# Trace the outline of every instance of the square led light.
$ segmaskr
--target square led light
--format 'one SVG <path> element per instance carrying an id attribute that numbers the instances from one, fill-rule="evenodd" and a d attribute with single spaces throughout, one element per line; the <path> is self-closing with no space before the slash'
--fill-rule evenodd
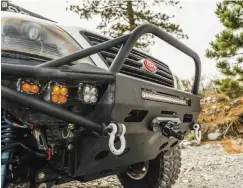
<path id="1" fill-rule="evenodd" d="M 96 86 L 85 84 L 80 83 L 79 86 L 78 94 L 79 92 L 79 98 L 84 102 L 88 104 L 95 104 L 97 102 L 98 98 L 98 90 Z"/>

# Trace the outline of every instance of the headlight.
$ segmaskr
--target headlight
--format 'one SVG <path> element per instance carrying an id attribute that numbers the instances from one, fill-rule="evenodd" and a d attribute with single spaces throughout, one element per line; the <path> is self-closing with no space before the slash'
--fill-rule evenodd
<path id="1" fill-rule="evenodd" d="M 1 23 L 1 35 L 2 37 L 1 42 L 1 46 L 2 50 L 9 51 L 13 51 L 25 53 L 32 55 L 36 55 L 52 59 L 55 59 L 81 50 L 82 49 L 76 41 L 68 34 L 66 32 L 50 22 L 24 15 L 15 14 L 6 12 L 2 12 Z M 85 58 L 78 61 L 79 62 L 89 63 L 93 64 L 89 58 Z"/>

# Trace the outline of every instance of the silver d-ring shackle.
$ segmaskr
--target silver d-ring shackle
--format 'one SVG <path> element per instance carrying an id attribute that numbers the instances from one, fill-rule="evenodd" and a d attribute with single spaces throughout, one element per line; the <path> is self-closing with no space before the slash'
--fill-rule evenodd
<path id="1" fill-rule="evenodd" d="M 109 148 L 111 152 L 115 155 L 119 155 L 123 153 L 126 147 L 126 141 L 124 135 L 126 131 L 126 128 L 124 124 L 120 124 L 122 130 L 120 136 L 117 137 L 120 139 L 121 145 L 119 149 L 116 149 L 115 146 L 115 142 L 116 136 L 118 129 L 118 125 L 114 123 L 110 123 L 108 126 L 112 131 L 109 133 L 108 133 L 110 137 L 109 140 Z"/>
<path id="2" fill-rule="evenodd" d="M 198 124 L 195 124 L 193 125 L 194 133 L 196 140 L 200 142 L 201 140 L 202 135 L 201 134 L 200 127 L 202 127 Z"/>

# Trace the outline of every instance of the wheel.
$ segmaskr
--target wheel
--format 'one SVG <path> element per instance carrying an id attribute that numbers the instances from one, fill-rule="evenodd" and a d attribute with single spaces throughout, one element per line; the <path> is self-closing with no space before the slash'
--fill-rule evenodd
<path id="1" fill-rule="evenodd" d="M 118 179 L 119 179 L 124 188 L 170 188 L 175 182 L 178 178 L 180 172 L 181 162 L 181 153 L 179 149 L 180 148 L 174 148 L 173 150 L 166 154 L 162 153 L 157 157 L 153 160 L 146 162 L 135 164 L 131 166 L 127 172 L 124 172 L 118 175 Z"/>

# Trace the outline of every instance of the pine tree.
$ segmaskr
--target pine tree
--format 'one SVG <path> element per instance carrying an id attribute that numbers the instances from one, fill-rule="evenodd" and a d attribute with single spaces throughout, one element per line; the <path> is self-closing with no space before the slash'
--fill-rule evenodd
<path id="1" fill-rule="evenodd" d="M 69 10 L 73 11 L 80 15 L 80 18 L 84 18 L 88 20 L 92 18 L 93 16 L 98 15 L 101 17 L 101 21 L 97 29 L 99 29 L 106 35 L 112 37 L 116 37 L 120 36 L 129 31 L 131 31 L 138 26 L 145 23 L 150 23 L 155 25 L 174 35 L 178 38 L 188 38 L 188 36 L 184 34 L 180 26 L 171 22 L 175 15 L 169 15 L 164 12 L 156 11 L 155 7 L 159 7 L 159 10 L 165 9 L 168 5 L 181 8 L 178 1 L 172 0 L 153 0 L 149 1 L 145 0 L 138 0 L 134 1 L 128 0 L 84 0 L 80 1 L 80 5 L 70 5 Z M 148 45 L 153 44 L 154 42 L 154 36 L 150 35 L 144 35 L 139 41 L 136 46 L 145 50 L 149 51 Z"/>
<path id="2" fill-rule="evenodd" d="M 230 97 L 233 98 L 243 94 L 243 1 L 231 1 L 227 0 L 217 4 L 217 8 L 215 13 L 222 23 L 225 28 L 221 33 L 216 35 L 216 40 L 210 43 L 210 48 L 206 52 L 206 57 L 217 60 L 217 67 L 220 71 L 226 78 L 221 80 L 216 80 L 216 84 L 220 85 L 219 86 L 220 91 L 226 94 Z"/>

